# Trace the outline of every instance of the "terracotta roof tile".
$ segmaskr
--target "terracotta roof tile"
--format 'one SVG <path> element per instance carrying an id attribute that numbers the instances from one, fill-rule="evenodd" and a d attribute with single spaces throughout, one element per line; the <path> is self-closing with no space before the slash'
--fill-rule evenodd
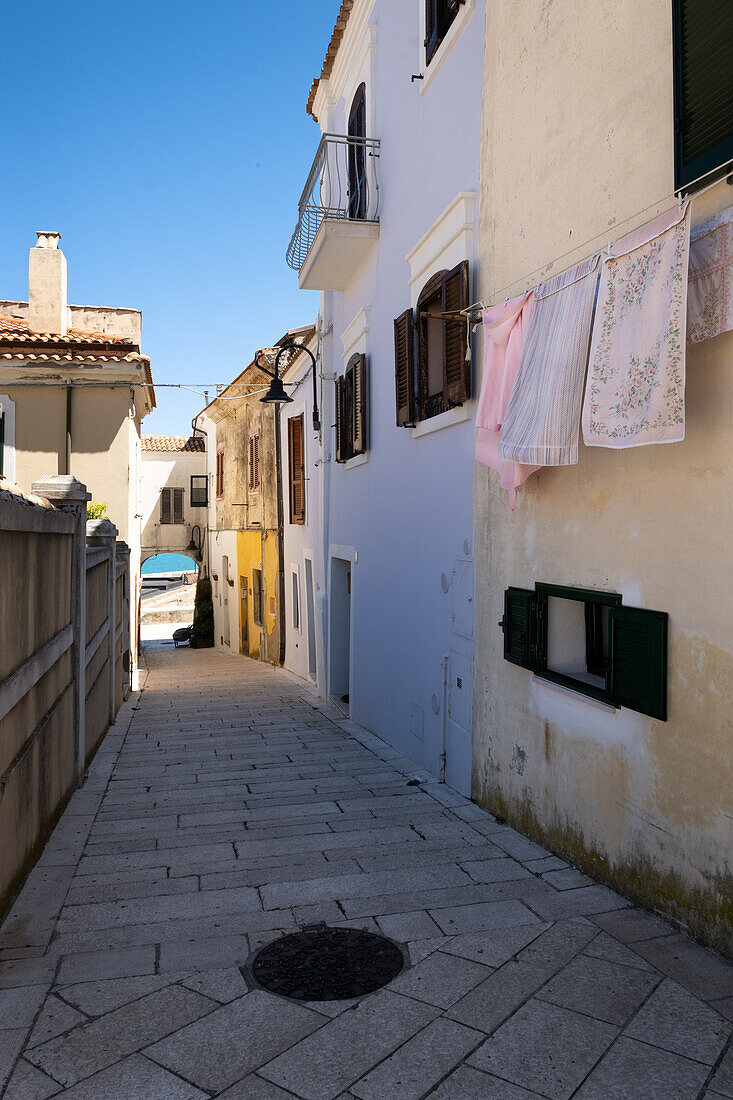
<path id="1" fill-rule="evenodd" d="M 306 109 L 311 116 L 318 121 L 313 113 L 313 104 L 320 80 L 329 78 L 331 74 L 338 50 L 344 35 L 345 29 L 355 0 L 342 0 L 340 8 L 319 78 L 314 79 L 310 91 Z"/>
<path id="2" fill-rule="evenodd" d="M 188 437 L 182 436 L 165 436 L 143 435 L 141 438 L 142 452 L 205 452 L 205 441 L 203 437 L 197 436 Z"/>
<path id="3" fill-rule="evenodd" d="M 24 319 L 2 316 L 0 320 L 0 358 L 8 360 L 18 358 L 37 361 L 132 362 L 148 363 L 148 359 L 140 353 L 138 345 L 119 336 L 99 332 L 71 329 L 66 334 L 33 332 Z"/>

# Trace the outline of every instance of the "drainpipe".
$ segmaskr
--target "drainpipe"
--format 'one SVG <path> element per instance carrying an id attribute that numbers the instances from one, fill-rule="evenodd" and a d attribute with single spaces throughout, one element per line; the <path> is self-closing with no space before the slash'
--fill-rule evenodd
<path id="1" fill-rule="evenodd" d="M 276 465 L 277 530 L 278 542 L 279 626 L 279 664 L 284 667 L 285 659 L 286 634 L 285 625 L 285 581 L 284 558 L 284 520 L 282 474 L 280 409 L 275 404 L 274 411 Z"/>
<path id="2" fill-rule="evenodd" d="M 448 655 L 444 655 L 441 660 L 441 667 L 443 671 L 442 702 L 442 750 L 440 754 L 439 783 L 444 784 L 446 781 L 446 734 L 448 687 L 448 682 L 450 659 Z"/>
<path id="3" fill-rule="evenodd" d="M 72 386 L 67 383 L 66 392 L 66 412 L 65 461 L 65 469 L 63 472 L 67 475 L 71 474 L 72 433 Z"/>

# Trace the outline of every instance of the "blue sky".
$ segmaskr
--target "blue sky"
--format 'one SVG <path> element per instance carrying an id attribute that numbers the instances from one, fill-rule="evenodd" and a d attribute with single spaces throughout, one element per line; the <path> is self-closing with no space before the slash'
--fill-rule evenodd
<path id="1" fill-rule="evenodd" d="M 156 382 L 226 383 L 251 360 L 252 351 L 277 339 L 285 330 L 315 318 L 318 295 L 299 291 L 296 274 L 285 265 L 285 250 L 296 221 L 298 200 L 319 139 L 318 125 L 304 112 L 311 81 L 320 71 L 340 0 L 290 0 L 262 5 L 246 0 L 129 0 L 114 5 L 110 0 L 25 0 L 13 10 L 13 47 L 4 52 L 4 165 L 0 187 L 3 215 L 0 254 L 0 298 L 26 301 L 28 252 L 38 229 L 59 230 L 68 264 L 70 303 L 133 307 L 143 311 L 143 351 L 150 356 Z M 157 410 L 142 423 L 145 433 L 184 433 L 204 401 L 193 393 L 160 388 Z"/>

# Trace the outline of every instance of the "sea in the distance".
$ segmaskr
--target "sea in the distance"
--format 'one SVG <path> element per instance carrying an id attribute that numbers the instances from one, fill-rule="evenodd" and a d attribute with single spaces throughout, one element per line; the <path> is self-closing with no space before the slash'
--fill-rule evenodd
<path id="1" fill-rule="evenodd" d="M 162 553 L 147 559 L 142 565 L 141 574 L 146 575 L 163 573 L 192 572 L 197 566 L 192 559 L 182 554 L 174 553 Z"/>

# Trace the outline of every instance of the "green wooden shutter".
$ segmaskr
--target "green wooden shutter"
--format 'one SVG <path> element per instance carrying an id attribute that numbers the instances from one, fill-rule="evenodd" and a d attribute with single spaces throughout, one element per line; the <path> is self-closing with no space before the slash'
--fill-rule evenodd
<path id="1" fill-rule="evenodd" d="M 680 188 L 733 160 L 733 5 L 730 0 L 714 3 L 709 0 L 673 0 L 675 92 L 675 167 L 676 187 Z"/>
<path id="2" fill-rule="evenodd" d="M 466 359 L 467 339 L 467 318 L 458 318 L 454 320 L 444 320 L 443 347 L 444 403 L 449 407 L 459 405 L 470 398 L 471 390 L 471 363 Z M 445 313 L 466 309 L 469 303 L 469 270 L 468 261 L 463 261 L 444 275 L 442 287 L 442 308 Z"/>
<path id="3" fill-rule="evenodd" d="M 394 320 L 395 366 L 396 413 L 397 426 L 409 426 L 415 422 L 414 373 L 414 321 L 412 308 Z"/>
<path id="4" fill-rule="evenodd" d="M 534 591 L 511 587 L 505 590 L 504 616 L 500 624 L 504 633 L 504 655 L 505 659 L 522 667 L 531 669 L 535 667 L 537 659 L 537 597 Z"/>
<path id="5" fill-rule="evenodd" d="M 661 720 L 666 720 L 667 648 L 668 617 L 666 613 L 617 605 L 609 608 L 609 655 L 610 659 L 609 692 L 613 701 L 619 705 L 629 707 Z"/>
<path id="6" fill-rule="evenodd" d="M 368 404 L 367 391 L 367 367 L 365 355 L 361 354 L 355 357 L 352 363 L 353 381 L 352 451 L 352 455 L 363 454 L 367 448 L 367 408 Z"/>

